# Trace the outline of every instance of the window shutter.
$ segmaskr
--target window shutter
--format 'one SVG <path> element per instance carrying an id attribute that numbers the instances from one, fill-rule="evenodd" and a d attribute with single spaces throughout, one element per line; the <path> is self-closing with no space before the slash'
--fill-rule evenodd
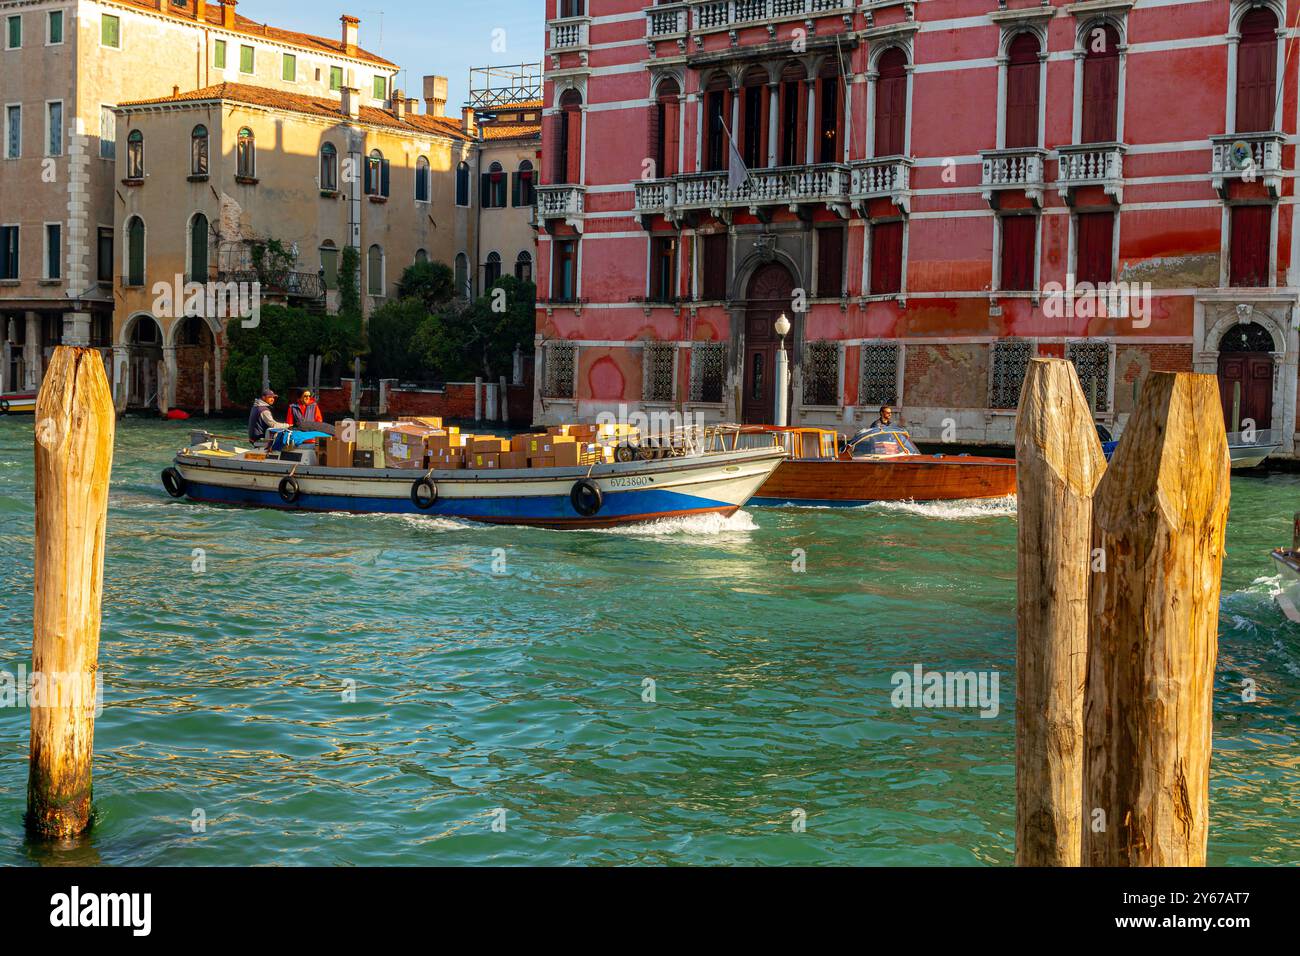
<path id="1" fill-rule="evenodd" d="M 1258 132 L 1272 129 L 1276 91 L 1276 17 L 1267 9 L 1258 9 L 1246 15 L 1241 22 L 1237 66 L 1236 110 L 1236 132 Z"/>
<path id="2" fill-rule="evenodd" d="M 1112 142 L 1117 136 L 1116 116 L 1117 112 L 1119 59 L 1118 54 L 1118 36 L 1113 27 L 1107 25 L 1104 29 L 1103 50 L 1095 51 L 1092 47 L 1093 40 L 1089 39 L 1089 49 L 1084 62 L 1082 101 L 1082 143 Z"/>
<path id="3" fill-rule="evenodd" d="M 1037 146 L 1038 135 L 1039 91 L 1039 79 L 1038 40 L 1030 34 L 1022 34 L 1012 42 L 1007 73 L 1005 144 L 1007 148 L 1030 147 Z"/>
<path id="4" fill-rule="evenodd" d="M 581 111 L 574 109 L 566 112 L 567 127 L 566 144 L 566 183 L 577 184 L 581 179 L 581 156 L 582 152 L 581 131 Z"/>
<path id="5" fill-rule="evenodd" d="M 374 195 L 373 180 L 373 165 L 368 159 L 364 164 L 365 171 L 364 174 L 364 192 L 368 195 Z"/>
<path id="6" fill-rule="evenodd" d="M 664 143 L 662 139 L 662 105 L 657 102 L 649 106 L 647 112 L 647 144 L 645 156 L 650 157 L 654 162 L 653 178 L 661 178 L 665 176 L 665 166 Z"/>
<path id="7" fill-rule="evenodd" d="M 661 171 L 657 174 L 661 177 L 676 175 L 678 171 L 677 166 L 679 147 L 679 133 L 680 111 L 678 102 L 674 100 L 664 104 L 663 114 L 661 122 L 661 134 L 664 145 L 664 153 Z"/>
<path id="8" fill-rule="evenodd" d="M 906 82 L 905 61 L 901 51 L 889 51 L 881 57 L 880 72 L 876 90 L 876 106 L 875 155 L 879 157 L 900 155 L 904 152 L 906 113 Z"/>
<path id="9" fill-rule="evenodd" d="M 1002 217 L 1002 255 L 1000 288 L 1009 291 L 1032 291 L 1034 283 L 1034 267 L 1035 237 L 1037 217 L 1033 215 L 1017 215 Z"/>
<path id="10" fill-rule="evenodd" d="M 381 162 L 381 195 L 387 198 L 390 194 L 390 161 L 384 158 Z"/>
<path id="11" fill-rule="evenodd" d="M 870 295 L 886 295 L 899 293 L 901 289 L 902 264 L 903 226 L 901 221 L 876 223 L 871 226 Z"/>
<path id="12" fill-rule="evenodd" d="M 1077 224 L 1077 246 L 1076 281 L 1094 283 L 1109 282 L 1112 278 L 1112 255 L 1114 214 L 1110 212 L 1079 214 Z"/>
<path id="13" fill-rule="evenodd" d="M 1263 287 L 1268 285 L 1268 253 L 1272 207 L 1268 205 L 1241 205 L 1232 207 L 1231 218 L 1230 285 L 1236 287 Z"/>
<path id="14" fill-rule="evenodd" d="M 512 206 L 517 207 L 522 206 L 521 197 L 521 174 L 517 171 L 511 174 L 511 202 Z"/>
<path id="15" fill-rule="evenodd" d="M 727 298 L 727 264 L 728 238 L 725 232 L 702 236 L 702 260 L 703 281 L 702 296 L 705 301 L 721 301 Z"/>
<path id="16" fill-rule="evenodd" d="M 822 229 L 818 231 L 818 261 L 817 296 L 823 298 L 837 298 L 841 296 L 843 275 L 843 246 L 844 232 L 842 227 Z"/>

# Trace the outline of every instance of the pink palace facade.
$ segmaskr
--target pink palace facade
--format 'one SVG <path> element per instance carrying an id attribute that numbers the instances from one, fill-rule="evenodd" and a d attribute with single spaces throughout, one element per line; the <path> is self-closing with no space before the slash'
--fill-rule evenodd
<path id="1" fill-rule="evenodd" d="M 548 0 L 542 187 L 538 194 L 539 247 L 535 421 L 550 423 L 634 410 L 695 412 L 710 420 L 770 422 L 773 414 L 777 315 L 790 318 L 790 421 L 848 430 L 872 421 L 881 403 L 892 403 L 919 438 L 1008 443 L 1026 363 L 1036 354 L 1074 360 L 1097 420 L 1121 432 L 1147 371 L 1192 370 L 1218 374 L 1227 420 L 1272 429 L 1287 456 L 1295 453 L 1300 248 L 1294 243 L 1297 110 L 1297 0 L 1090 0 L 1073 4 L 1010 0 L 694 0 L 645 6 L 635 0 Z"/>

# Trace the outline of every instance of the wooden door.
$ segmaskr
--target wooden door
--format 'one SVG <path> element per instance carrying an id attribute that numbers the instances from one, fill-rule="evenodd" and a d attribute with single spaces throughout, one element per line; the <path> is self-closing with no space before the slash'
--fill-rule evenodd
<path id="1" fill-rule="evenodd" d="M 778 339 L 773 326 L 783 312 L 793 321 L 791 302 L 794 283 L 789 271 L 779 263 L 770 263 L 759 268 L 751 279 L 748 288 L 745 328 L 741 354 L 743 363 L 743 390 L 741 408 L 742 421 L 747 424 L 767 424 L 772 422 L 775 402 L 776 358 Z M 787 357 L 792 343 L 786 341 Z"/>
<path id="2" fill-rule="evenodd" d="M 1242 352 L 1238 353 L 1222 353 L 1219 358 L 1218 374 L 1226 429 L 1231 431 L 1242 422 L 1252 420 L 1257 430 L 1271 428 L 1271 417 L 1273 382 L 1273 358 L 1267 353 Z M 1234 424 L 1233 411 L 1239 395 L 1239 417 Z"/>

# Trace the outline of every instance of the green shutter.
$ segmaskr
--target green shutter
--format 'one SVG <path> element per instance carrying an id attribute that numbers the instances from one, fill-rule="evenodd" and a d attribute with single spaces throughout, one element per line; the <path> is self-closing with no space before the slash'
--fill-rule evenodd
<path id="1" fill-rule="evenodd" d="M 382 100 L 386 99 L 387 89 L 387 84 L 386 77 L 378 75 L 374 77 L 374 98 Z"/>
<path id="2" fill-rule="evenodd" d="M 254 47 L 243 45 L 240 50 L 240 72 L 246 74 L 252 74 L 254 71 Z"/>
<path id="3" fill-rule="evenodd" d="M 7 21 L 8 31 L 7 48 L 12 49 L 17 49 L 21 47 L 22 43 L 22 20 L 20 15 L 9 16 Z"/>
<path id="4" fill-rule="evenodd" d="M 222 40 L 216 40 L 214 47 L 213 61 L 215 69 L 226 69 L 226 41 Z"/>
<path id="5" fill-rule="evenodd" d="M 104 15 L 101 22 L 101 42 L 103 46 L 116 49 L 120 47 L 120 19 L 116 16 Z"/>
<path id="6" fill-rule="evenodd" d="M 52 11 L 49 15 L 49 27 L 48 31 L 50 44 L 59 44 L 63 42 L 63 15 L 62 11 Z"/>
<path id="7" fill-rule="evenodd" d="M 342 88 L 343 75 L 343 71 L 341 67 L 330 67 L 330 90 L 337 91 Z"/>
<path id="8" fill-rule="evenodd" d="M 292 82 L 296 81 L 296 56 L 289 54 L 284 54 L 282 62 L 282 77 L 285 81 Z"/>

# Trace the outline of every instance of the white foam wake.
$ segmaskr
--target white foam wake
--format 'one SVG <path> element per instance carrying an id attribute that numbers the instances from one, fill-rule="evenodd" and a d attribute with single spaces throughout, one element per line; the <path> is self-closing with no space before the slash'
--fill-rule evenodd
<path id="1" fill-rule="evenodd" d="M 748 533 L 759 529 L 751 515 L 743 510 L 728 517 L 715 513 L 667 518 L 653 521 L 607 528 L 593 529 L 599 533 L 638 537 L 657 537 L 677 535 L 710 536 L 733 533 Z"/>
<path id="2" fill-rule="evenodd" d="M 864 506 L 863 510 L 878 510 L 909 514 L 946 520 L 977 519 L 993 517 L 1014 516 L 1017 512 L 1015 495 L 987 499 L 969 499 L 929 502 L 901 501 L 895 502 L 877 502 Z"/>

